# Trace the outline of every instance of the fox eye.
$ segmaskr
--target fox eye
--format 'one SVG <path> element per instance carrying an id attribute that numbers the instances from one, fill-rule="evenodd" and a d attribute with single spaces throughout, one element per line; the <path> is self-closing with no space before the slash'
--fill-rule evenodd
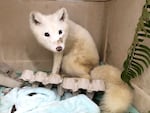
<path id="1" fill-rule="evenodd" d="M 50 34 L 47 32 L 46 32 L 43 34 L 47 37 L 50 37 Z"/>
<path id="2" fill-rule="evenodd" d="M 62 34 L 62 30 L 60 30 L 58 32 L 60 36 Z"/>

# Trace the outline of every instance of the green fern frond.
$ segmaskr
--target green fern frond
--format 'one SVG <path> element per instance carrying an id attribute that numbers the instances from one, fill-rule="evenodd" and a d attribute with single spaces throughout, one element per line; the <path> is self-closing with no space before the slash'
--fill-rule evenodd
<path id="1" fill-rule="evenodd" d="M 148 67 L 150 64 L 150 47 L 149 47 L 143 43 L 145 40 L 150 38 L 150 0 L 146 0 L 146 4 L 144 5 L 142 14 L 137 25 L 136 31 L 134 37 L 134 39 L 130 48 L 129 49 L 127 57 L 125 61 L 124 62 L 123 67 L 124 69 L 121 75 L 122 80 L 132 87 L 130 83 L 130 80 L 140 75 L 144 72 L 145 67 Z"/>

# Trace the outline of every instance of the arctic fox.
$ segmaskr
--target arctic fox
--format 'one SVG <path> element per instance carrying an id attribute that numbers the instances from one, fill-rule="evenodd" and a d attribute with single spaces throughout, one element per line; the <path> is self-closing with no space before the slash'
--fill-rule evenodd
<path id="1" fill-rule="evenodd" d="M 97 49 L 91 35 L 90 34 L 87 30 L 69 19 L 67 11 L 65 8 L 61 8 L 54 13 L 49 15 L 45 15 L 40 13 L 41 12 L 31 12 L 30 17 L 30 26 L 33 33 L 38 42 L 46 48 L 54 53 L 54 57 L 52 71 L 52 75 L 58 74 L 61 68 L 64 73 L 70 76 L 76 77 L 80 77 L 90 79 L 90 75 L 89 74 L 91 70 L 92 69 L 99 64 L 99 57 Z"/>
<path id="2" fill-rule="evenodd" d="M 104 65 L 102 66 L 98 66 L 91 71 L 91 75 L 92 79 L 100 79 L 104 80 L 106 87 L 105 93 L 101 103 L 100 102 L 102 113 L 125 113 L 130 105 L 132 101 L 132 94 L 131 90 L 127 84 L 122 81 L 120 75 L 121 77 L 121 71 L 118 69 L 112 66 L 108 65 Z"/>

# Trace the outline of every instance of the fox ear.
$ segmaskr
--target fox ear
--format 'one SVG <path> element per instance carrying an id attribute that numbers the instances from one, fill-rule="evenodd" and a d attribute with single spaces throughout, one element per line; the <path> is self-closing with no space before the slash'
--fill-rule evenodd
<path id="1" fill-rule="evenodd" d="M 66 8 L 61 8 L 61 9 L 57 11 L 59 21 L 66 21 L 68 18 L 68 14 Z"/>
<path id="2" fill-rule="evenodd" d="M 30 15 L 30 22 L 35 24 L 36 25 L 40 25 L 42 22 L 42 17 L 41 13 L 37 12 L 31 12 Z"/>

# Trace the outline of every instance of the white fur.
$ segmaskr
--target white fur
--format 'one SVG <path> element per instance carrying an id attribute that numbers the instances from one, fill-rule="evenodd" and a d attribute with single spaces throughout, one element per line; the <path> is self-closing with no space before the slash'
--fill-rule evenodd
<path id="1" fill-rule="evenodd" d="M 101 105 L 102 113 L 123 113 L 127 111 L 132 101 L 132 94 L 131 90 L 127 84 L 122 81 L 120 75 L 121 75 L 121 71 L 118 69 L 112 66 L 108 65 L 102 65 L 104 66 L 99 66 L 95 68 L 91 71 L 91 75 L 93 79 L 103 79 L 105 81 L 106 89 L 104 96 L 102 100 Z"/>
<path id="2" fill-rule="evenodd" d="M 93 67 L 95 67 L 99 62 L 99 56 L 96 47 L 92 38 L 88 31 L 86 29 L 75 23 L 68 18 L 68 14 L 66 9 L 64 8 L 63 8 L 50 15 L 44 15 L 38 12 L 32 12 L 30 15 L 30 23 L 31 29 L 39 43 L 54 53 L 54 59 L 52 73 L 55 74 L 59 72 L 60 67 L 62 68 L 63 72 L 70 76 L 76 76 L 90 79 L 89 73 Z M 58 46 L 64 48 L 59 53 L 56 49 Z M 50 33 L 50 37 L 45 37 L 43 33 L 48 32 Z M 63 32 L 61 36 L 60 34 L 59 36 L 58 31 L 60 28 Z M 36 21 L 40 23 L 35 24 Z M 61 37 L 62 41 L 59 41 Z M 33 21 L 36 20 L 35 22 Z M 61 65 L 62 62 L 62 67 Z"/>

